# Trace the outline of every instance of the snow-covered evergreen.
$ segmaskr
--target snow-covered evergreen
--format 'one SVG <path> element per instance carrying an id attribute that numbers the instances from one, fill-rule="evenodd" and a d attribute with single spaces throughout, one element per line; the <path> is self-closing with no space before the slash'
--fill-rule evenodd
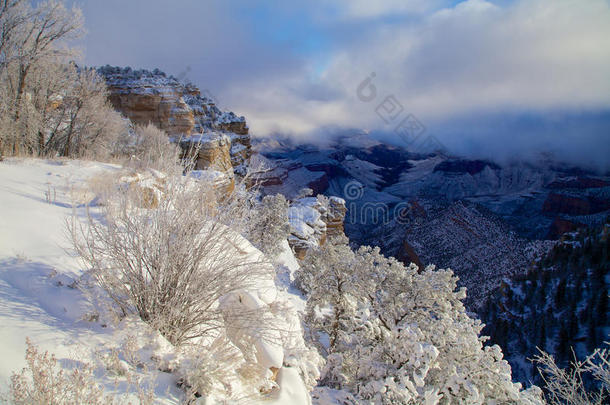
<path id="1" fill-rule="evenodd" d="M 465 296 L 465 290 L 456 290 L 456 279 L 450 270 L 436 270 L 432 265 L 420 272 L 415 265 L 406 267 L 394 259 L 382 256 L 377 248 L 363 247 L 355 252 L 351 251 L 344 238 L 330 242 L 319 250 L 311 252 L 297 275 L 298 283 L 308 296 L 306 321 L 313 341 L 325 352 L 327 363 L 322 374 L 321 384 L 325 387 L 347 391 L 358 398 L 376 403 L 487 403 L 491 401 L 531 404 L 541 403 L 540 392 L 536 387 L 523 391 L 521 385 L 512 382 L 510 365 L 503 359 L 499 346 L 483 347 L 484 338 L 479 336 L 482 326 L 480 322 L 468 316 L 461 301 Z"/>

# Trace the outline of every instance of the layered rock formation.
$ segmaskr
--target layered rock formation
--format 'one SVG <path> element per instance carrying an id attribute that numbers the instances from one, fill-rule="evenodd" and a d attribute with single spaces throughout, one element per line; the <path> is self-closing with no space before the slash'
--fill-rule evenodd
<path id="1" fill-rule="evenodd" d="M 288 241 L 297 258 L 302 260 L 310 249 L 324 245 L 328 238 L 344 234 L 343 224 L 345 216 L 347 210 L 343 199 L 336 197 L 326 197 L 321 194 L 316 197 L 307 197 L 299 199 L 293 202 L 289 208 L 290 234 Z"/>
<path id="2" fill-rule="evenodd" d="M 184 155 L 192 156 L 196 173 L 195 175 L 199 177 L 204 177 L 211 181 L 220 190 L 224 190 L 225 193 L 229 193 L 234 190 L 235 182 L 234 170 L 230 153 L 231 147 L 231 139 L 225 134 L 217 132 L 210 132 L 205 134 L 195 135 L 180 140 L 180 145 Z M 202 174 L 198 172 L 206 172 L 208 173 Z"/>
<path id="3" fill-rule="evenodd" d="M 105 79 L 109 90 L 109 99 L 115 108 L 136 124 L 146 124 L 151 123 L 167 132 L 172 139 L 188 143 L 189 151 L 195 142 L 199 143 L 196 169 L 206 169 L 217 166 L 228 174 L 234 170 L 239 173 L 244 172 L 244 164 L 252 154 L 251 149 L 249 131 L 244 117 L 239 117 L 233 113 L 220 110 L 212 99 L 202 96 L 200 90 L 192 84 L 183 84 L 177 79 L 158 70 L 152 71 L 106 66 L 98 69 L 98 73 Z M 221 141 L 218 134 L 227 135 Z"/>
<path id="4" fill-rule="evenodd" d="M 344 221 L 347 210 L 344 200 L 338 197 L 328 197 L 328 207 L 322 216 L 322 220 L 325 222 L 327 229 L 327 236 L 330 237 L 344 235 Z"/>

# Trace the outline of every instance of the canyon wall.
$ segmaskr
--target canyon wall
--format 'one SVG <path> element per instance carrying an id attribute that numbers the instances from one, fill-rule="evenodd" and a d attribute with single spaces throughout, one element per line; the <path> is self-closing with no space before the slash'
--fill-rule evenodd
<path id="1" fill-rule="evenodd" d="M 184 84 L 177 79 L 156 69 L 152 71 L 105 66 L 97 69 L 98 73 L 105 79 L 109 92 L 109 99 L 113 106 L 135 124 L 145 125 L 150 123 L 167 132 L 168 136 L 180 144 L 186 153 L 195 153 L 196 169 L 212 169 L 223 171 L 232 178 L 234 171 L 241 174 L 245 169 L 245 165 L 252 154 L 249 131 L 244 117 L 228 111 L 222 111 L 213 100 L 202 95 L 200 90 L 194 84 Z"/>

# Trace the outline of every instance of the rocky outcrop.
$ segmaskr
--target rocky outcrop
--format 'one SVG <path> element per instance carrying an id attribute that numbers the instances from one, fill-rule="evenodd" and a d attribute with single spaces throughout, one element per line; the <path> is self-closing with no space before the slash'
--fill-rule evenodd
<path id="1" fill-rule="evenodd" d="M 240 172 L 240 168 L 243 168 L 244 163 L 249 161 L 252 154 L 252 149 L 250 137 L 247 131 L 249 131 L 245 128 L 246 133 L 239 133 L 231 132 L 230 134 L 231 146 L 230 151 L 231 161 L 234 168 L 236 168 L 237 172 L 241 174 Z"/>
<path id="2" fill-rule="evenodd" d="M 135 193 L 138 198 L 134 200 L 139 208 L 153 209 L 158 207 L 165 197 L 167 190 L 166 175 L 156 170 L 149 169 L 143 170 L 133 170 L 124 174 L 120 179 L 120 187 L 125 191 L 129 190 Z M 211 186 L 215 191 L 221 195 L 225 195 L 232 191 L 234 187 L 234 179 L 232 171 L 229 176 L 224 172 L 218 171 L 213 168 L 209 168 L 204 170 L 194 170 L 190 172 L 190 177 L 202 180 Z"/>
<path id="3" fill-rule="evenodd" d="M 347 210 L 343 199 L 336 197 L 326 197 L 321 194 L 316 197 L 307 197 L 299 199 L 293 202 L 289 209 L 290 235 L 288 241 L 296 257 L 301 260 L 304 258 L 309 250 L 324 245 L 328 238 L 344 234 L 344 229 L 343 224 L 345 216 Z"/>
<path id="4" fill-rule="evenodd" d="M 543 205 L 542 211 L 545 213 L 575 215 L 573 216 L 596 214 L 610 209 L 610 201 L 602 198 L 598 198 L 590 196 L 587 197 L 573 196 L 555 193 L 549 193 L 549 194 Z"/>
<path id="5" fill-rule="evenodd" d="M 585 228 L 586 225 L 557 217 L 556 217 L 549 228 L 547 239 L 558 239 L 562 235 L 569 232 L 573 232 L 581 228 Z"/>
<path id="6" fill-rule="evenodd" d="M 212 99 L 201 95 L 200 90 L 192 84 L 184 84 L 177 79 L 158 70 L 152 71 L 106 66 L 98 69 L 98 73 L 105 79 L 109 90 L 109 99 L 115 108 L 136 124 L 146 124 L 151 123 L 167 132 L 170 137 L 176 140 L 187 139 L 193 144 L 195 137 L 202 142 L 201 150 L 210 150 L 211 145 L 216 145 L 217 132 L 228 135 L 229 163 L 238 174 L 244 171 L 244 163 L 248 161 L 252 153 L 248 128 L 244 117 L 238 117 L 235 113 L 220 110 Z M 224 149 L 214 152 L 201 152 L 196 169 L 204 169 L 217 164 L 226 165 Z M 221 157 L 222 162 L 207 161 L 206 157 Z M 212 142 L 207 142 L 206 138 L 214 138 Z"/>
<path id="7" fill-rule="evenodd" d="M 332 237 L 340 235 L 344 235 L 344 221 L 347 210 L 345 200 L 332 196 L 328 198 L 329 203 L 325 213 L 322 217 L 322 219 L 325 223 L 327 228 L 327 237 Z"/>
<path id="8" fill-rule="evenodd" d="M 144 125 L 151 123 L 167 132 L 169 136 L 191 135 L 195 126 L 195 118 L 193 112 L 183 99 L 184 87 L 178 80 L 172 77 L 167 77 L 160 71 L 131 70 L 130 68 L 115 68 L 106 66 L 97 70 L 105 78 L 109 93 L 109 100 L 115 108 L 122 113 L 134 123 Z"/>
<path id="9" fill-rule="evenodd" d="M 219 181 L 223 188 L 228 192 L 232 191 L 234 187 L 234 170 L 230 153 L 231 147 L 231 140 L 226 134 L 214 132 L 203 135 L 195 135 L 181 140 L 180 145 L 184 156 L 188 156 L 193 159 L 194 169 L 198 171 L 202 170 L 223 173 L 222 179 L 215 179 L 215 181 Z"/>
<path id="10" fill-rule="evenodd" d="M 166 178 L 164 174 L 152 169 L 148 169 L 140 172 L 136 171 L 126 174 L 120 178 L 120 184 L 122 188 L 126 190 L 128 189 L 134 191 L 139 198 L 136 201 L 140 208 L 145 208 L 149 209 L 158 207 L 165 193 L 166 187 Z"/>

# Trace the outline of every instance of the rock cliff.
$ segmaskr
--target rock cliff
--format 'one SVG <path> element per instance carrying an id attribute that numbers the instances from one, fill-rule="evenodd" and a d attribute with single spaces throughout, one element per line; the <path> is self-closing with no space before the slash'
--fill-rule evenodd
<path id="1" fill-rule="evenodd" d="M 288 241 L 295 254 L 298 259 L 302 260 L 310 249 L 324 245 L 328 238 L 338 236 L 344 234 L 343 224 L 345 216 L 347 210 L 343 199 L 336 197 L 326 197 L 321 194 L 316 197 L 305 197 L 294 201 L 289 208 L 290 234 Z"/>
<path id="2" fill-rule="evenodd" d="M 232 112 L 223 111 L 216 106 L 215 101 L 202 95 L 199 89 L 194 84 L 185 84 L 172 76 L 168 76 L 157 69 L 153 71 L 105 66 L 97 69 L 98 73 L 105 79 L 109 90 L 109 99 L 115 108 L 136 124 L 146 124 L 151 123 L 167 132 L 172 139 L 180 142 L 183 147 L 188 143 L 190 147 L 198 140 L 199 144 L 196 169 L 207 169 L 211 167 L 226 172 L 234 170 L 239 173 L 243 172 L 245 163 L 252 156 L 249 131 L 244 117 L 239 117 Z M 225 138 L 218 136 L 224 134 Z"/>

